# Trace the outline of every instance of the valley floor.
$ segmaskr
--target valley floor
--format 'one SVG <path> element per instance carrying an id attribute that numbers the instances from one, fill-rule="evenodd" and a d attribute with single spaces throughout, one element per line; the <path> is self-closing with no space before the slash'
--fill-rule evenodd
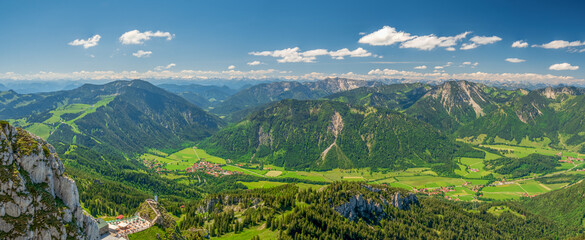
<path id="1" fill-rule="evenodd" d="M 450 177 L 439 176 L 429 168 L 412 168 L 397 171 L 390 169 L 335 169 L 327 171 L 291 171 L 274 165 L 239 164 L 207 154 L 204 150 L 191 147 L 169 154 L 154 150 L 141 156 L 141 160 L 148 166 L 155 169 L 164 177 L 183 183 L 188 183 L 186 170 L 200 162 L 208 162 L 218 166 L 222 170 L 204 169 L 208 174 L 244 174 L 261 177 L 265 180 L 252 182 L 240 182 L 250 189 L 276 187 L 287 183 L 281 180 L 290 178 L 297 179 L 302 182 L 295 184 L 302 188 L 320 189 L 325 184 L 336 181 L 359 181 L 378 184 L 387 184 L 391 186 L 411 190 L 423 194 L 438 196 L 455 201 L 487 201 L 513 199 L 518 199 L 522 197 L 531 197 L 554 190 L 566 187 L 575 183 L 576 179 L 585 178 L 585 163 L 581 160 L 585 155 L 572 152 L 562 152 L 549 148 L 538 146 L 517 146 L 503 144 L 479 145 L 484 149 L 494 150 L 486 152 L 485 158 L 458 158 L 458 165 L 460 169 L 455 170 L 455 175 Z M 560 165 L 554 172 L 543 174 L 533 174 L 519 178 L 499 174 L 486 168 L 486 161 L 503 157 L 522 158 L 534 153 L 550 156 L 561 156 Z M 544 178 L 548 179 L 557 177 L 558 179 L 543 181 Z M 499 152 L 503 155 L 497 155 L 493 151 Z"/>

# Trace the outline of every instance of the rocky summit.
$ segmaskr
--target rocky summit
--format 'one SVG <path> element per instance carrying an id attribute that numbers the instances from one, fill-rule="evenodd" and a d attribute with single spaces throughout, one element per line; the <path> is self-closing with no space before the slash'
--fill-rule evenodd
<path id="1" fill-rule="evenodd" d="M 54 148 L 42 139 L 24 130 L 10 126 L 7 122 L 0 122 L 0 239 L 88 239 L 93 240 L 99 238 L 97 223 L 92 217 L 85 215 L 80 205 L 78 189 L 74 181 L 64 174 L 65 169 Z"/>

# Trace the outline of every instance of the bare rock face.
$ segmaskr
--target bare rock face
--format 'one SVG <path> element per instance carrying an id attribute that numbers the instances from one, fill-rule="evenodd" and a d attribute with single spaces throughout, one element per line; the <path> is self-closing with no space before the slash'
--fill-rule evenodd
<path id="1" fill-rule="evenodd" d="M 339 214 L 351 221 L 357 221 L 361 218 L 367 221 L 378 222 L 386 216 L 384 209 L 386 206 L 390 205 L 401 210 L 410 210 L 410 205 L 418 203 L 418 199 L 415 195 L 411 193 L 407 196 L 403 196 L 398 192 L 392 194 L 392 198 L 388 200 L 381 196 L 380 197 L 379 201 L 372 199 L 365 199 L 362 194 L 358 194 L 350 198 L 348 202 L 340 205 L 334 208 Z M 369 190 L 373 192 L 378 192 L 382 190 L 365 186 Z"/>
<path id="2" fill-rule="evenodd" d="M 0 239 L 84 239 L 95 240 L 99 238 L 97 223 L 93 218 L 84 214 L 79 201 L 79 194 L 75 182 L 64 174 L 64 167 L 53 147 L 43 140 L 21 129 L 17 129 L 4 122 L 0 122 Z"/>

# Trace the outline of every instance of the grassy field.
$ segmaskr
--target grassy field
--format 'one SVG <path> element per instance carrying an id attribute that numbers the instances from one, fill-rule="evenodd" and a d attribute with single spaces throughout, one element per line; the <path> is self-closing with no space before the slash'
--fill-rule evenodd
<path id="1" fill-rule="evenodd" d="M 455 187 L 455 190 L 457 191 L 445 193 L 447 194 L 444 195 L 454 198 L 452 199 L 458 199 L 462 201 L 470 201 L 474 200 L 475 192 L 474 192 L 468 188 L 464 187 Z"/>
<path id="2" fill-rule="evenodd" d="M 269 188 L 284 185 L 288 183 L 280 182 L 263 181 L 259 181 L 257 182 L 238 182 L 243 184 L 249 189 L 265 188 Z M 316 190 L 320 189 L 326 185 L 307 184 L 305 183 L 293 183 L 297 186 L 302 189 L 305 189 L 312 188 Z"/>
<path id="3" fill-rule="evenodd" d="M 162 229 L 155 225 L 156 226 L 151 227 L 144 231 L 128 235 L 129 240 L 157 240 L 156 235 L 159 234 L 162 238 L 165 234 L 165 233 Z"/>
<path id="4" fill-rule="evenodd" d="M 497 154 L 486 152 L 486 156 L 482 158 L 461 158 L 457 160 L 460 169 L 454 171 L 460 177 L 448 177 L 440 176 L 429 168 L 420 167 L 397 171 L 392 171 L 388 169 L 379 169 L 375 172 L 368 168 L 358 169 L 335 169 L 327 171 L 303 171 L 289 170 L 273 165 L 264 165 L 264 169 L 260 169 L 258 165 L 252 165 L 248 167 L 240 167 L 229 163 L 221 167 L 226 170 L 237 171 L 246 174 L 265 178 L 266 180 L 255 182 L 240 182 L 250 189 L 263 188 L 269 188 L 286 184 L 282 182 L 278 182 L 269 180 L 276 178 L 293 178 L 321 182 L 348 181 L 360 181 L 377 184 L 384 184 L 409 190 L 426 188 L 431 189 L 446 187 L 454 187 L 455 191 L 445 193 L 446 196 L 463 201 L 474 201 L 476 193 L 471 190 L 474 186 L 488 184 L 489 180 L 483 178 L 492 173 L 497 179 L 504 176 L 491 172 L 485 168 L 485 161 L 500 158 Z M 482 199 L 493 199 L 497 200 L 516 199 L 527 195 L 531 196 L 540 194 L 564 187 L 570 183 L 543 184 L 536 179 L 507 179 L 511 184 L 487 186 L 481 190 Z M 226 164 L 226 160 L 208 154 L 202 149 L 197 149 L 189 147 L 171 154 L 167 154 L 161 151 L 151 150 L 140 158 L 154 160 L 166 164 L 166 168 L 172 170 L 183 170 L 200 160 L 223 164 Z M 513 146 L 500 144 L 484 146 L 497 150 L 509 150 L 505 155 L 514 158 L 523 157 L 533 153 L 537 153 L 545 155 L 555 155 L 559 151 L 542 147 L 537 143 L 524 141 L 522 146 Z M 318 185 L 298 183 L 298 187 L 320 189 L 324 185 Z M 167 174 L 166 177 L 182 182 L 189 181 L 179 175 Z M 564 171 L 573 168 L 576 164 L 564 163 L 557 171 Z M 571 157 L 582 157 L 579 153 L 563 152 L 563 158 Z M 568 174 L 582 174 L 585 179 L 585 172 L 578 172 L 572 171 Z"/>
<path id="5" fill-rule="evenodd" d="M 41 123 L 29 123 L 24 119 L 9 120 L 14 123 L 23 128 L 44 139 L 47 139 L 50 135 L 56 129 L 62 124 L 70 125 L 74 132 L 79 133 L 79 131 L 75 121 L 82 118 L 88 114 L 95 112 L 97 108 L 106 105 L 113 100 L 116 96 L 105 96 L 100 100 L 93 104 L 71 104 L 59 107 L 54 110 L 49 111 L 50 117 Z M 66 114 L 69 114 L 67 118 L 62 117 Z"/>
<path id="6" fill-rule="evenodd" d="M 221 164 L 225 164 L 227 162 L 223 159 L 215 156 L 208 155 L 204 150 L 200 149 L 196 149 L 192 147 L 189 147 L 176 152 L 169 155 L 159 150 L 151 149 L 146 153 L 140 156 L 140 160 L 153 160 L 165 164 L 164 167 L 169 170 L 184 170 L 199 161 L 204 161 Z M 225 170 L 231 170 L 230 168 Z"/>
<path id="7" fill-rule="evenodd" d="M 281 175 L 282 173 L 282 171 L 268 171 L 265 175 L 265 176 L 270 177 L 277 177 Z"/>
<path id="8" fill-rule="evenodd" d="M 219 237 L 212 237 L 211 239 L 225 240 L 232 239 L 250 239 L 255 236 L 259 236 L 261 240 L 262 239 L 277 239 L 278 237 L 278 232 L 274 232 L 267 229 L 266 229 L 263 224 L 262 226 L 257 226 L 250 228 L 245 229 L 240 233 L 236 234 L 232 233 L 226 234 Z"/>

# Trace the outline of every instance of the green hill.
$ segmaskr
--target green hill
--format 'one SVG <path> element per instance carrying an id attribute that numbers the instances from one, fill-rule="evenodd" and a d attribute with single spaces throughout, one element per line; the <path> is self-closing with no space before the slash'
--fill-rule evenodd
<path id="1" fill-rule="evenodd" d="M 363 87 L 343 92 L 332 94 L 324 98 L 349 103 L 353 105 L 365 106 L 382 107 L 394 110 L 402 110 L 408 108 L 422 97 L 432 87 L 428 85 L 420 83 L 415 83 L 411 84 L 397 84 L 385 85 L 370 87 Z"/>
<path id="2" fill-rule="evenodd" d="M 381 85 L 381 83 L 338 78 L 328 78 L 323 80 L 311 82 L 278 82 L 259 84 L 242 90 L 226 99 L 226 100 L 217 104 L 211 111 L 216 114 L 225 116 L 234 121 L 239 121 L 248 114 L 250 109 L 254 109 L 263 105 L 278 101 L 285 99 L 312 100 L 318 99 L 326 96 L 330 94 L 366 86 L 374 86 Z"/>
<path id="3" fill-rule="evenodd" d="M 321 100 L 313 101 L 283 100 L 252 114 L 243 121 L 220 131 L 201 145 L 212 154 L 242 162 L 262 162 L 293 169 L 320 169 L 366 167 L 380 167 L 398 169 L 416 166 L 429 166 L 451 168 L 452 159 L 461 148 L 456 143 L 427 124 L 388 109 L 369 107 L 353 107 L 345 103 Z"/>

